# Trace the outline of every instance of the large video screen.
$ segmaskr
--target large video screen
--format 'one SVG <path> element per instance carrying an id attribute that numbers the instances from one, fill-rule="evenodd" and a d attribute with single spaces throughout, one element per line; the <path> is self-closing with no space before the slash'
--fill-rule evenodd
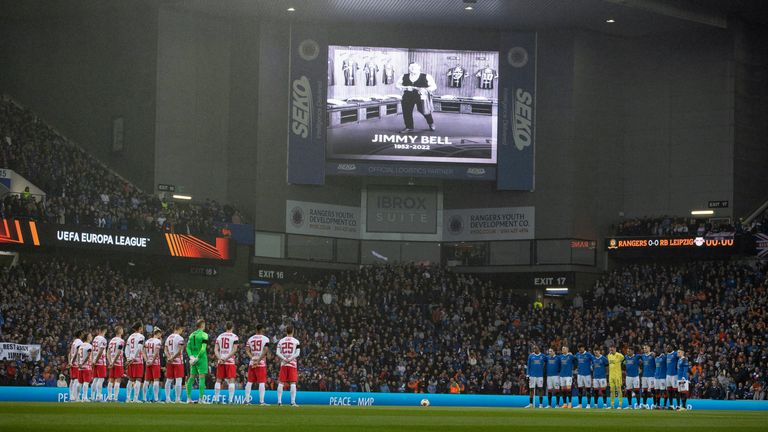
<path id="1" fill-rule="evenodd" d="M 328 52 L 326 159 L 338 161 L 387 161 L 495 164 L 497 160 L 498 86 L 499 52 L 395 48 L 330 45 Z"/>

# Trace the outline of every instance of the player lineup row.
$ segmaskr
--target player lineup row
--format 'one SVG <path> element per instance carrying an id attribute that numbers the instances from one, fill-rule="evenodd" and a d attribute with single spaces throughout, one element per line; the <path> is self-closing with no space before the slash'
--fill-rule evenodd
<path id="1" fill-rule="evenodd" d="M 155 402 L 159 402 L 159 394 L 161 374 L 161 355 L 166 358 L 165 383 L 165 402 L 181 402 L 185 352 L 189 362 L 189 373 L 186 383 L 186 403 L 196 403 L 192 397 L 194 384 L 197 379 L 199 395 L 198 401 L 204 404 L 205 378 L 209 371 L 208 352 L 209 335 L 205 332 L 206 322 L 201 319 L 196 322 L 196 329 L 184 340 L 184 325 L 175 326 L 172 333 L 162 342 L 163 331 L 156 326 L 147 340 L 143 334 L 144 324 L 138 321 L 131 326 L 132 334 L 123 340 L 124 328 L 116 325 L 112 340 L 106 340 L 107 326 L 100 326 L 92 332 L 88 330 L 79 331 L 69 348 L 68 363 L 70 370 L 69 397 L 71 401 L 117 401 L 123 376 L 127 376 L 125 402 L 148 402 L 147 394 L 151 383 Z M 220 394 L 223 382 L 227 384 L 229 402 L 235 398 L 236 358 L 240 345 L 238 336 L 234 332 L 234 323 L 227 322 L 223 333 L 216 338 L 214 348 L 215 373 L 214 402 L 223 402 Z M 248 366 L 245 403 L 250 403 L 253 383 L 258 384 L 259 402 L 264 405 L 267 376 L 266 356 L 269 351 L 270 339 L 263 334 L 264 327 L 257 324 L 255 333 L 245 343 L 245 351 L 250 360 Z M 291 405 L 296 407 L 297 360 L 300 354 L 299 341 L 293 337 L 293 328 L 290 324 L 285 329 L 286 335 L 277 342 L 274 354 L 280 362 L 279 383 L 277 389 L 278 405 L 281 404 L 284 385 L 289 385 Z M 107 380 L 106 398 L 103 393 L 103 383 Z M 173 389 L 175 393 L 175 399 L 170 398 Z M 90 396 L 88 389 L 93 384 Z"/>
<path id="2" fill-rule="evenodd" d="M 546 355 L 536 346 L 528 357 L 526 371 L 530 390 L 528 407 L 534 407 L 534 398 L 538 389 L 539 407 L 544 407 L 543 400 L 545 394 L 544 383 L 546 378 L 547 407 L 578 408 L 598 408 L 598 400 L 602 397 L 602 407 L 608 409 L 615 408 L 622 409 L 623 372 L 626 376 L 626 395 L 628 399 L 628 409 L 686 409 L 689 390 L 688 372 L 689 362 L 683 349 L 675 350 L 668 344 L 665 351 L 659 347 L 654 353 L 649 345 L 643 345 L 643 354 L 636 354 L 633 347 L 627 348 L 627 355 L 617 352 L 616 347 L 611 345 L 607 356 L 603 356 L 601 348 L 594 348 L 594 354 L 587 351 L 584 345 L 579 345 L 578 353 L 572 354 L 567 346 L 563 346 L 559 355 L 551 347 Z M 577 376 L 578 405 L 572 406 L 574 368 Z M 607 399 L 606 389 L 610 389 L 610 406 Z M 633 406 L 633 394 L 638 400 Z M 653 404 L 647 404 L 650 396 Z M 586 404 L 581 404 L 586 396 Z M 554 395 L 555 405 L 551 402 Z"/>

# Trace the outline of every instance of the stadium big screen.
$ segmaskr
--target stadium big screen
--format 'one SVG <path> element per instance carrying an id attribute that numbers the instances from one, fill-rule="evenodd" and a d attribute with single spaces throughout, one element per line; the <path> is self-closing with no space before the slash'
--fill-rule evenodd
<path id="1" fill-rule="evenodd" d="M 498 88 L 498 52 L 366 47 L 330 46 L 328 67 L 328 116 L 326 154 L 329 160 L 341 162 L 352 161 L 381 161 L 495 164 L 497 152 Z"/>
<path id="2" fill-rule="evenodd" d="M 502 33 L 496 49 L 437 49 L 430 47 L 399 47 L 328 43 L 324 32 L 296 27 L 292 30 L 291 57 L 291 108 L 289 126 L 289 182 L 297 184 L 323 184 L 327 175 L 423 177 L 495 181 L 500 190 L 532 190 L 535 129 L 535 61 L 536 35 L 531 33 Z"/>

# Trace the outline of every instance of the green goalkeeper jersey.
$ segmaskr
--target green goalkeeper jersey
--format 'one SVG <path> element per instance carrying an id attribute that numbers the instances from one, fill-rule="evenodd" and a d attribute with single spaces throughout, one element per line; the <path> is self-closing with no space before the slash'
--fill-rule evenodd
<path id="1" fill-rule="evenodd" d="M 204 330 L 196 330 L 190 334 L 186 347 L 187 353 L 190 357 L 198 357 L 198 364 L 207 364 L 207 344 L 209 336 Z"/>

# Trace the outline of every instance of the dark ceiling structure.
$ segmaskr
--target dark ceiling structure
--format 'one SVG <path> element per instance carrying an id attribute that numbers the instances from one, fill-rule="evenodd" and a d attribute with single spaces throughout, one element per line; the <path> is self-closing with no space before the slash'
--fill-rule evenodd
<path id="1" fill-rule="evenodd" d="M 330 23 L 424 24 L 431 26 L 445 26 L 495 29 L 510 28 L 525 30 L 553 28 L 581 28 L 619 36 L 632 37 L 684 30 L 698 26 L 728 27 L 732 18 L 739 18 L 765 25 L 768 21 L 768 1 L 764 0 L 221 0 L 164 0 L 168 4 L 180 8 L 194 10 L 223 17 L 242 16 L 261 16 L 272 19 L 289 19 Z"/>

